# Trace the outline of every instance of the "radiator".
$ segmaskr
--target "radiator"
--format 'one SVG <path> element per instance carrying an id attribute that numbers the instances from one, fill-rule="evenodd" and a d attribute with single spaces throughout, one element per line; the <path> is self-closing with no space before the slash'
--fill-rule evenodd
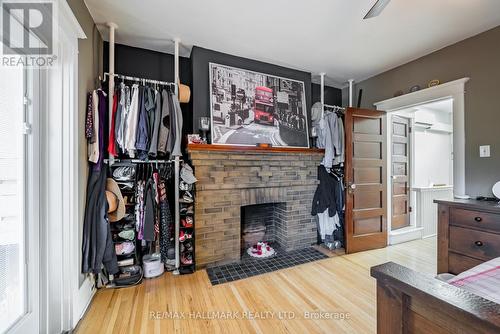
<path id="1" fill-rule="evenodd" d="M 423 238 L 433 236 L 437 234 L 437 205 L 433 201 L 437 199 L 449 200 L 453 199 L 453 186 L 447 186 L 445 187 L 412 188 L 414 189 L 416 196 L 416 212 L 417 226 L 423 227 Z"/>

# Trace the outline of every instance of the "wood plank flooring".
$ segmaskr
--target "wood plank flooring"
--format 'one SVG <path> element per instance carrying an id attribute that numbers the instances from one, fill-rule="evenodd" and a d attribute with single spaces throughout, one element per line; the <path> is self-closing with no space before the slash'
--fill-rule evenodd
<path id="1" fill-rule="evenodd" d="M 391 261 L 401 264 L 418 271 L 436 274 L 436 238 L 429 238 L 375 250 L 330 258 L 238 281 L 212 287 L 204 270 L 198 271 L 193 275 L 174 276 L 169 273 L 157 279 L 147 280 L 139 286 L 130 288 L 98 291 L 87 312 L 76 329 L 77 333 L 248 333 L 376 333 L 376 297 L 375 280 L 370 277 L 369 270 L 371 266 Z"/>

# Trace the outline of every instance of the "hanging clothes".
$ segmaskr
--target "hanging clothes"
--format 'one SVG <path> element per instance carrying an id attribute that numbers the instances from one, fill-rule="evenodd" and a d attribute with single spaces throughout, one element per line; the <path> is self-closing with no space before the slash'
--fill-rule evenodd
<path id="1" fill-rule="evenodd" d="M 135 83 L 132 87 L 130 109 L 129 114 L 126 120 L 125 133 L 125 149 L 127 153 L 131 158 L 135 158 L 136 150 L 135 144 L 136 142 L 136 136 L 138 124 L 139 112 L 139 85 Z"/>
<path id="2" fill-rule="evenodd" d="M 141 86 L 139 88 L 139 93 L 140 97 L 139 102 L 139 115 L 137 129 L 135 148 L 137 151 L 139 159 L 144 160 L 147 158 L 148 146 L 149 124 L 149 119 L 148 114 L 150 109 L 154 106 L 154 102 L 150 101 L 148 92 L 150 88 Z"/>
<path id="3" fill-rule="evenodd" d="M 82 273 L 92 273 L 96 274 L 100 272 L 103 264 L 109 274 L 114 274 L 118 272 L 118 268 L 117 259 L 111 235 L 109 223 L 107 217 L 108 206 L 105 194 L 107 174 L 105 170 L 94 170 L 90 168 L 87 186 L 87 194 L 85 214 L 84 219 L 82 249 Z"/>
<path id="4" fill-rule="evenodd" d="M 105 146 L 105 131 L 107 123 L 107 94 L 101 89 L 97 89 L 98 101 L 98 119 L 97 124 L 98 122 L 97 143 L 98 143 L 97 148 L 97 154 L 98 158 L 93 167 L 94 171 L 102 170 L 101 169 L 104 158 Z"/>
<path id="5" fill-rule="evenodd" d="M 171 101 L 172 99 L 174 113 L 173 134 L 174 138 L 173 139 L 172 156 L 182 156 L 181 148 L 182 134 L 183 120 L 182 111 L 177 95 L 171 92 Z"/>
<path id="6" fill-rule="evenodd" d="M 98 136 L 99 130 L 99 97 L 96 89 L 92 93 L 92 106 L 91 104 L 92 111 L 92 121 L 89 121 L 89 123 L 92 123 L 92 130 L 88 129 L 89 135 L 91 132 L 91 136 L 89 140 L 88 149 L 88 160 L 93 163 L 97 163 L 99 159 L 99 134 Z"/>
<path id="7" fill-rule="evenodd" d="M 159 197 L 160 205 L 159 203 L 160 219 L 160 246 L 161 258 L 163 263 L 167 263 L 168 257 L 168 251 L 171 247 L 171 227 L 173 224 L 173 219 L 167 198 L 167 192 L 165 183 L 165 179 L 161 179 L 158 187 L 159 191 Z"/>
<path id="8" fill-rule="evenodd" d="M 154 112 L 154 120 L 152 128 L 151 137 L 151 141 L 149 149 L 149 156 L 154 158 L 157 156 L 158 146 L 158 139 L 160 131 L 160 123 L 162 114 L 162 110 L 161 105 L 162 107 L 161 95 L 159 91 L 155 89 L 154 94 L 155 105 Z"/>
<path id="9" fill-rule="evenodd" d="M 144 182 L 145 181 L 141 180 L 137 182 L 136 197 L 135 215 L 136 229 L 138 237 L 139 240 L 143 240 L 144 236 Z"/>
<path id="10" fill-rule="evenodd" d="M 118 153 L 116 145 L 115 132 L 115 123 L 117 114 L 118 104 L 119 95 L 119 91 L 117 91 L 113 96 L 113 104 L 111 114 L 111 123 L 108 142 L 108 148 L 107 148 L 109 155 L 114 156 L 114 157 L 118 156 Z"/>
<path id="11" fill-rule="evenodd" d="M 156 213 L 154 201 L 155 200 L 154 185 L 154 181 L 151 177 L 147 182 L 145 187 L 144 196 L 144 211 L 143 234 L 143 240 L 150 241 L 155 241 L 154 235 L 155 237 L 154 229 Z"/>
<path id="12" fill-rule="evenodd" d="M 335 164 L 342 162 L 344 162 L 344 131 L 342 119 L 335 113 L 332 112 L 324 115 L 323 119 L 323 123 L 321 123 L 320 131 L 322 134 L 321 139 L 324 140 L 322 144 L 324 145 L 325 151 L 325 155 L 322 164 L 327 168 L 331 168 Z"/>
<path id="13" fill-rule="evenodd" d="M 170 152 L 168 148 L 168 143 L 170 142 L 171 128 L 171 113 L 169 99 L 169 94 L 167 89 L 163 89 L 162 94 L 162 104 L 161 119 L 159 135 L 158 144 L 158 152 L 165 154 L 168 152 Z"/>
<path id="14" fill-rule="evenodd" d="M 85 135 L 88 141 L 92 143 L 95 141 L 94 132 L 94 120 L 93 99 L 93 92 L 89 92 L 88 94 L 87 92 L 87 109 L 86 120 L 85 131 Z"/>
<path id="15" fill-rule="evenodd" d="M 117 113 L 117 121 L 116 119 L 117 124 L 116 137 L 117 143 L 121 152 L 125 154 L 126 152 L 125 141 L 127 125 L 127 120 L 129 116 L 131 102 L 130 99 L 131 99 L 130 88 L 122 82 L 120 85 L 120 98 L 119 107 Z"/>

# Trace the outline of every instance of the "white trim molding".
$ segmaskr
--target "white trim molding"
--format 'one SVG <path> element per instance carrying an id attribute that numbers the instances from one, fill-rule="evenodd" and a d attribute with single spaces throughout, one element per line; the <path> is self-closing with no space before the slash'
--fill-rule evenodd
<path id="1" fill-rule="evenodd" d="M 466 77 L 411 93 L 374 103 L 377 110 L 391 112 L 423 104 L 451 98 L 453 101 L 453 171 L 454 198 L 468 198 L 465 191 L 465 84 L 471 79 Z"/>

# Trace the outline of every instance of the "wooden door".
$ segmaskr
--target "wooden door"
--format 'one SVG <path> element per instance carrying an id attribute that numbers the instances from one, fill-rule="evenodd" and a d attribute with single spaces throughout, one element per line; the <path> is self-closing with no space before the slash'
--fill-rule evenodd
<path id="1" fill-rule="evenodd" d="M 386 172 L 386 144 L 385 113 L 373 110 L 347 108 L 345 119 L 346 146 L 345 153 L 345 171 L 347 187 L 346 194 L 346 252 L 349 253 L 385 247 L 387 243 L 386 196 L 387 181 Z"/>
<path id="2" fill-rule="evenodd" d="M 396 230 L 410 225 L 410 189 L 409 185 L 410 179 L 409 175 L 410 139 L 410 119 L 398 116 L 392 116 L 391 168 L 391 175 L 392 209 L 391 230 Z"/>

